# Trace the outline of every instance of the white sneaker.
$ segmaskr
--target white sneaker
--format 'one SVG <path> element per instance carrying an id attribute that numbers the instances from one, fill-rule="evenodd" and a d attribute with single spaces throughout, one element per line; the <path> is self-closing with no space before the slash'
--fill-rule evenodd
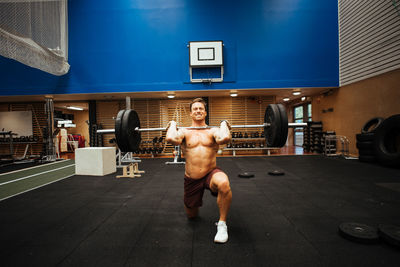
<path id="1" fill-rule="evenodd" d="M 217 234 L 215 235 L 214 242 L 217 243 L 224 243 L 228 241 L 228 235 L 227 226 L 225 222 L 224 221 L 220 221 L 217 223 L 214 224 L 217 226 Z"/>

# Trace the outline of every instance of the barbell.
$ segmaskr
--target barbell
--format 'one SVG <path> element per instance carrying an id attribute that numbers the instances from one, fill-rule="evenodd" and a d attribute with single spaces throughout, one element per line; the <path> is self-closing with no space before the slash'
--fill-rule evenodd
<path id="1" fill-rule="evenodd" d="M 115 120 L 115 129 L 105 129 L 97 130 L 97 133 L 103 134 L 106 133 L 115 133 L 117 144 L 121 151 L 126 152 L 131 152 L 138 149 L 141 141 L 141 132 L 148 131 L 165 131 L 167 127 L 159 128 L 140 128 L 140 120 L 136 111 L 129 109 L 130 110 L 121 110 L 119 111 Z M 264 128 L 264 133 L 268 147 L 283 147 L 286 142 L 288 134 L 288 127 L 302 127 L 307 126 L 307 123 L 288 123 L 288 119 L 285 107 L 281 104 L 271 104 L 267 106 L 264 116 L 264 124 L 248 125 L 231 125 L 232 128 Z M 206 129 L 220 126 L 205 126 L 203 127 L 178 127 L 178 129 Z"/>

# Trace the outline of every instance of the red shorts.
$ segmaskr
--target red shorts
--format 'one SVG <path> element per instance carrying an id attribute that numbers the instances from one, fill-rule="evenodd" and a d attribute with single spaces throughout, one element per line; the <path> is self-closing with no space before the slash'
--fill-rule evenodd
<path id="1" fill-rule="evenodd" d="M 213 175 L 214 174 L 218 172 L 223 172 L 222 170 L 217 167 L 211 171 L 202 178 L 198 179 L 194 179 L 190 178 L 185 175 L 184 180 L 184 203 L 186 207 L 191 208 L 198 207 L 202 206 L 202 199 L 205 188 L 211 191 L 212 195 L 217 196 L 217 193 L 212 192 L 210 188 L 210 182 Z"/>

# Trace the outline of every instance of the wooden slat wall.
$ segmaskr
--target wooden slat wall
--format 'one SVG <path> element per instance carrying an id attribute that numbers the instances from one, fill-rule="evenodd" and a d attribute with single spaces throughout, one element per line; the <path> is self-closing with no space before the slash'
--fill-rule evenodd
<path id="1" fill-rule="evenodd" d="M 233 124 L 259 124 L 263 123 L 265 109 L 267 105 L 274 102 L 274 97 L 262 96 L 264 97 L 213 97 L 209 98 L 209 110 L 208 112 L 210 125 L 219 125 L 221 120 L 227 119 Z M 190 126 L 191 123 L 189 106 L 192 99 L 141 99 L 131 101 L 132 108 L 138 112 L 140 119 L 142 128 L 152 128 L 165 127 L 170 120 L 176 120 L 179 126 Z M 42 128 L 46 126 L 46 116 L 44 110 L 44 103 L 13 103 L 11 104 L 0 104 L 0 111 L 22 111 L 31 110 L 33 115 L 32 121 L 33 129 L 33 134 L 40 137 L 40 142 L 42 142 Z M 103 129 L 110 129 L 114 128 L 114 119 L 117 115 L 118 111 L 125 108 L 125 101 L 98 101 L 96 109 L 97 111 L 97 123 L 101 125 Z M 142 141 L 152 141 L 154 137 L 165 136 L 165 132 L 159 131 L 154 132 L 142 132 Z M 110 139 L 114 138 L 114 134 L 106 134 L 103 136 L 104 146 L 115 146 L 109 143 Z M 32 145 L 32 154 L 40 154 L 42 150 L 42 143 Z M 24 151 L 25 146 L 21 144 L 15 146 L 16 156 L 22 156 Z M 7 153 L 9 148 L 8 146 L 4 144 L 0 146 L 0 153 Z M 173 147 L 167 143 L 164 152 L 168 154 L 172 153 Z M 251 132 L 259 129 L 236 129 L 234 131 Z M 151 144 L 144 144 L 144 146 L 151 146 Z"/>
<path id="2" fill-rule="evenodd" d="M 186 126 L 190 125 L 189 108 L 190 99 L 181 99 L 177 100 L 173 99 L 169 100 L 163 99 L 131 99 L 131 108 L 137 112 L 140 120 L 141 128 L 157 128 L 166 127 L 168 122 L 171 120 L 176 120 L 179 126 Z M 97 102 L 97 123 L 101 125 L 103 129 L 109 129 L 114 128 L 114 120 L 111 118 L 117 116 L 118 111 L 125 108 L 125 101 L 106 101 L 100 102 Z M 142 147 L 150 147 L 153 145 L 145 142 L 152 141 L 156 137 L 165 137 L 165 132 L 159 131 L 141 132 L 142 140 Z M 108 141 L 114 137 L 114 134 L 104 134 L 103 139 L 104 146 L 115 146 Z M 167 153 L 172 153 L 173 148 L 170 144 L 166 144 L 164 151 Z"/>
<path id="3" fill-rule="evenodd" d="M 226 97 L 210 98 L 209 112 L 210 114 L 210 125 L 219 125 L 221 120 L 228 119 L 232 125 L 241 125 L 260 124 L 264 123 L 264 114 L 267 106 L 275 102 L 275 98 L 272 96 L 264 96 L 260 97 Z M 231 132 L 242 132 L 244 135 L 245 131 L 249 134 L 253 132 L 262 132 L 264 128 L 234 128 Z M 264 152 L 260 150 L 248 150 L 246 151 L 239 151 L 236 153 L 245 154 L 261 154 Z M 224 154 L 228 154 L 232 152 L 224 152 Z M 254 141 L 246 141 L 250 143 Z"/>
<path id="4" fill-rule="evenodd" d="M 141 128 L 156 128 L 163 127 L 161 120 L 160 104 L 160 100 L 151 100 L 145 99 L 147 100 L 134 100 L 132 107 L 138 113 L 140 120 Z M 143 141 L 151 141 L 156 135 L 157 137 L 161 136 L 161 132 L 157 131 L 156 132 L 152 131 L 142 132 L 141 135 Z"/>
<path id="5" fill-rule="evenodd" d="M 262 124 L 264 121 L 264 116 L 265 110 L 268 104 L 274 103 L 275 99 L 273 96 L 264 96 L 260 97 L 214 97 L 209 98 L 209 110 L 208 112 L 210 125 L 219 125 L 221 120 L 227 119 L 233 124 Z M 131 100 L 131 106 L 139 115 L 141 124 L 141 128 L 153 128 L 166 127 L 167 123 L 171 120 L 177 121 L 178 126 L 190 126 L 191 122 L 189 106 L 192 99 L 143 99 Z M 116 116 L 119 110 L 125 108 L 125 101 L 106 101 L 97 103 L 97 116 L 98 124 L 101 124 L 104 129 L 109 128 L 114 128 L 114 120 L 111 118 Z M 158 131 L 147 132 L 142 132 L 142 142 L 152 141 L 154 137 L 165 137 L 166 132 Z M 114 146 L 108 141 L 115 136 L 111 133 L 104 136 L 104 146 Z M 247 132 L 262 131 L 261 129 L 254 128 L 250 129 L 245 128 L 243 129 L 237 128 L 235 131 Z M 173 150 L 173 146 L 165 144 L 164 154 L 170 154 Z M 145 143 L 141 146 L 148 147 L 153 145 Z"/>
<path id="6" fill-rule="evenodd" d="M 42 151 L 42 128 L 46 127 L 47 123 L 44 108 L 44 103 L 37 102 L 39 103 L 20 103 L 0 104 L 0 111 L 4 112 L 9 111 L 32 111 L 32 128 L 34 136 L 39 136 L 39 143 L 35 144 L 32 144 L 32 155 L 39 155 Z M 26 144 L 22 144 L 14 143 L 14 156 L 19 157 L 23 156 Z M 0 154 L 4 154 L 9 153 L 9 144 L 2 144 L 0 147 Z"/>
<path id="7" fill-rule="evenodd" d="M 261 97 L 226 97 L 210 98 L 210 105 L 209 109 L 210 119 L 210 125 L 219 125 L 220 121 L 225 119 L 229 120 L 231 124 L 239 125 L 246 124 L 260 124 L 264 123 L 264 115 L 266 107 L 270 104 L 274 103 L 275 100 L 273 96 L 265 96 Z M 235 131 L 250 132 L 260 130 L 256 128 L 251 129 L 247 128 L 236 128 Z"/>
<path id="8" fill-rule="evenodd" d="M 160 100 L 156 99 L 143 99 L 139 100 L 132 100 L 132 108 L 138 113 L 140 120 L 141 128 L 157 128 L 164 127 L 162 120 L 162 113 L 160 109 Z M 141 147 L 153 147 L 152 141 L 155 137 L 159 138 L 163 134 L 162 131 L 150 131 L 146 132 L 141 133 L 142 138 L 142 142 Z"/>
<path id="9" fill-rule="evenodd" d="M 125 107 L 125 102 L 121 101 L 97 101 L 96 104 L 96 113 L 97 125 L 101 126 L 102 129 L 111 129 L 115 128 L 115 121 L 114 119 L 117 115 L 119 110 L 124 109 Z M 116 136 L 113 134 L 103 134 L 103 146 L 107 147 L 111 147 L 115 145 L 110 143 L 110 139 L 114 138 Z M 89 142 L 90 144 L 90 139 Z"/>
<path id="10" fill-rule="evenodd" d="M 189 106 L 192 99 L 180 99 L 176 100 L 163 100 L 160 102 L 161 106 L 161 112 L 162 116 L 161 127 L 165 127 L 169 121 L 173 120 L 177 122 L 177 125 L 183 127 L 191 125 L 190 113 Z M 171 144 L 167 143 L 165 146 L 164 152 L 168 154 L 172 153 L 174 149 Z M 162 132 L 164 138 L 166 133 L 167 132 Z"/>

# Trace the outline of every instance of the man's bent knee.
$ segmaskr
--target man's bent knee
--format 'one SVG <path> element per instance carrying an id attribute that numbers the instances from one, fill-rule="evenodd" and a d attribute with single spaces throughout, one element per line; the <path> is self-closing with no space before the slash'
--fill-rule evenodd
<path id="1" fill-rule="evenodd" d="M 228 194 L 231 190 L 230 186 L 229 181 L 225 181 L 221 182 L 218 186 L 218 193 L 223 194 Z"/>

